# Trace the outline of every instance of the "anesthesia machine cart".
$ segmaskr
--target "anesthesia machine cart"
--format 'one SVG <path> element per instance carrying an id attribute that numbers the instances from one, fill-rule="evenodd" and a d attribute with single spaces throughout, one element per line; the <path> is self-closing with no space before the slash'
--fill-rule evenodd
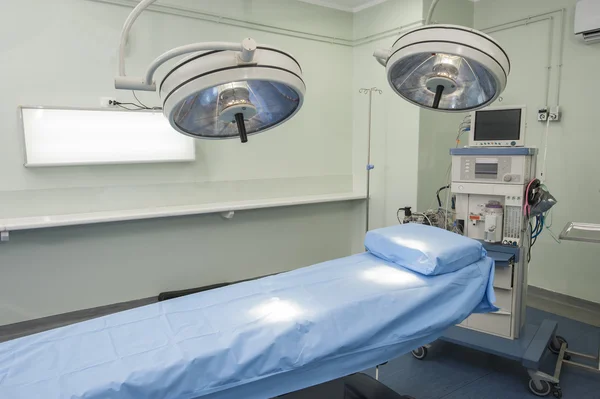
<path id="1" fill-rule="evenodd" d="M 537 149 L 523 147 L 525 126 L 525 107 L 490 108 L 472 114 L 469 147 L 452 149 L 451 190 L 455 200 L 455 211 L 454 224 L 465 236 L 482 241 L 488 253 L 495 261 L 494 287 L 498 312 L 488 314 L 474 314 L 458 326 L 451 327 L 441 339 L 450 342 L 518 361 L 527 369 L 530 377 L 529 388 L 534 395 L 562 397 L 559 381 L 561 361 L 557 363 L 554 375 L 549 375 L 540 371 L 540 363 L 548 350 L 557 354 L 566 349 L 566 340 L 556 336 L 557 322 L 546 320 L 539 326 L 526 323 L 528 258 L 532 234 L 527 210 L 531 203 L 529 191 L 536 174 Z M 412 352 L 414 357 L 421 360 L 427 356 L 427 347 L 422 347 Z"/>

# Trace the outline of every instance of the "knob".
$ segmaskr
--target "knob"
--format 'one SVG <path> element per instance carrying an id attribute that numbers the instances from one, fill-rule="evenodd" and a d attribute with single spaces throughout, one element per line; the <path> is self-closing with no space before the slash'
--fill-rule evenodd
<path id="1" fill-rule="evenodd" d="M 512 177 L 513 176 L 508 175 L 504 176 L 504 181 L 507 182 L 508 182 L 512 181 Z"/>

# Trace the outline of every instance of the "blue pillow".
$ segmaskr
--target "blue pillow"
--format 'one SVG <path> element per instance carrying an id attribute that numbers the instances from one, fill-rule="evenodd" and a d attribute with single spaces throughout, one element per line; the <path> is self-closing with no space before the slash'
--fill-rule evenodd
<path id="1" fill-rule="evenodd" d="M 487 253 L 480 242 L 439 228 L 418 224 L 405 224 L 376 230 L 368 232 L 365 239 L 365 246 L 369 252 L 378 257 L 424 275 L 436 275 L 454 272 L 478 261 L 485 257 Z"/>

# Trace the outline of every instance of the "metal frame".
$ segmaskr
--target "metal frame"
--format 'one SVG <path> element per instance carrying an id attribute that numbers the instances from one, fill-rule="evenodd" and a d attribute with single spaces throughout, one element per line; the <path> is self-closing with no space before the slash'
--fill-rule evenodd
<path id="1" fill-rule="evenodd" d="M 369 89 L 363 88 L 359 90 L 359 94 L 369 94 L 368 134 L 367 164 L 366 168 L 367 174 L 367 178 L 366 191 L 367 195 L 366 200 L 366 231 L 369 232 L 370 218 L 370 188 L 371 172 L 375 167 L 371 162 L 371 154 L 372 122 L 372 97 L 374 93 L 382 94 L 382 90 L 375 87 Z"/>
<path id="2" fill-rule="evenodd" d="M 583 223 L 573 222 L 569 222 L 562 231 L 559 236 L 560 240 L 581 242 L 596 243 L 600 243 L 600 224 Z M 598 232 L 597 234 L 598 238 L 591 238 L 571 236 L 571 232 L 574 230 L 577 230 L 577 227 L 584 228 L 593 228 L 593 230 Z"/>
<path id="3" fill-rule="evenodd" d="M 553 336 L 553 345 L 560 344 L 560 349 L 555 367 L 554 373 L 550 375 L 542 372 L 529 369 L 528 372 L 537 389 L 543 389 L 542 381 L 546 381 L 555 385 L 555 389 L 560 390 L 560 375 L 562 370 L 562 366 L 565 364 L 583 369 L 595 373 L 600 373 L 600 350 L 598 356 L 594 356 L 573 351 L 568 350 L 567 343 L 561 343 Z M 593 360 L 598 365 L 594 367 L 568 360 L 572 356 Z"/>
<path id="4" fill-rule="evenodd" d="M 526 369 L 531 379 L 530 384 L 530 390 L 532 385 L 541 392 L 544 388 L 543 382 L 548 383 L 548 395 L 554 393 L 556 397 L 562 397 L 562 391 L 559 384 L 561 371 L 563 363 L 574 364 L 563 357 L 569 353 L 566 342 L 560 342 L 556 334 L 557 326 L 556 321 L 544 320 L 540 326 L 527 325 L 523 328 L 521 340 L 512 340 L 473 330 L 466 330 L 460 326 L 451 327 L 440 340 L 464 346 L 520 362 Z M 549 375 L 539 370 L 542 361 L 549 347 L 560 348 L 555 368 L 554 375 Z M 595 371 L 595 369 L 575 363 L 574 365 Z M 413 350 L 413 355 L 421 361 L 424 357 L 418 357 Z M 586 355 L 582 356 L 597 360 L 596 358 Z M 582 355 L 574 352 L 575 355 Z"/>
<path id="5" fill-rule="evenodd" d="M 600 374 L 600 349 L 597 356 L 582 353 L 569 350 L 566 343 L 562 343 L 558 361 L 553 378 L 559 379 L 562 365 L 565 364 L 583 369 L 591 372 Z M 600 224 L 568 222 L 560 235 L 560 239 L 581 242 L 596 243 L 600 243 Z M 571 230 L 578 226 L 587 227 L 593 227 L 598 233 L 598 238 L 570 237 L 569 234 Z M 585 364 L 575 362 L 570 360 L 571 357 L 575 357 L 584 359 L 591 360 L 597 365 L 593 367 Z"/>

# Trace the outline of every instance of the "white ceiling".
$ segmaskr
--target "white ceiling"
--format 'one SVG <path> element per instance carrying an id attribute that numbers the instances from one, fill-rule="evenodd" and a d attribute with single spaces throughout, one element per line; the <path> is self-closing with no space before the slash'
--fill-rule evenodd
<path id="1" fill-rule="evenodd" d="M 345 11 L 350 12 L 357 12 L 375 5 L 384 2 L 388 0 L 298 0 L 300 1 L 313 4 Z"/>

